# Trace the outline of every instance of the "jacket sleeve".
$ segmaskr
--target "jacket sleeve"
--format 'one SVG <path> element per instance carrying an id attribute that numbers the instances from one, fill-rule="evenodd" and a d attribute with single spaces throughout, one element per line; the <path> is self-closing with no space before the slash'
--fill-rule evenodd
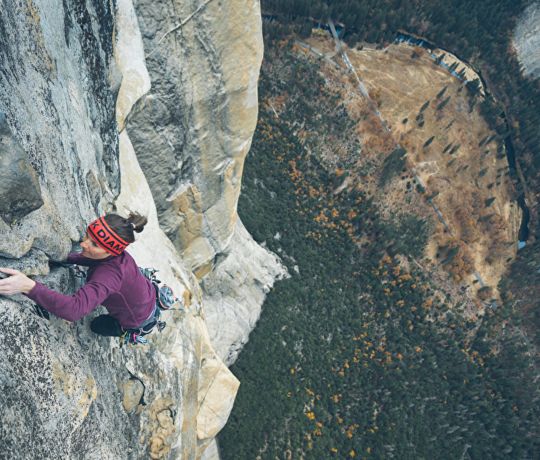
<path id="1" fill-rule="evenodd" d="M 119 291 L 121 286 L 122 280 L 120 271 L 116 270 L 112 267 L 105 267 L 101 270 L 97 270 L 89 281 L 73 295 L 65 295 L 48 288 L 37 281 L 33 289 L 26 295 L 28 297 L 51 313 L 69 321 L 76 321 L 83 317 L 96 308 L 108 297 L 112 294 Z"/>

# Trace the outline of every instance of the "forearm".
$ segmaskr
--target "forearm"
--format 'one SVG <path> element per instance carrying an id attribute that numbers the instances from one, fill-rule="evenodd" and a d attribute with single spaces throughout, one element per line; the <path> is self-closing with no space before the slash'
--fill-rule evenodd
<path id="1" fill-rule="evenodd" d="M 83 317 L 98 306 L 99 302 L 91 289 L 80 289 L 75 295 L 65 295 L 48 288 L 42 284 L 34 282 L 34 286 L 26 295 L 31 299 L 44 308 L 55 315 L 69 321 L 77 321 Z"/>

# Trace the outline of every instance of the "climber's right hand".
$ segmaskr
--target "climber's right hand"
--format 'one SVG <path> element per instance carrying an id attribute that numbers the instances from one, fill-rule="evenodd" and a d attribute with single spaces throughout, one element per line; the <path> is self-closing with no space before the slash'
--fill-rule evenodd
<path id="1" fill-rule="evenodd" d="M 12 295 L 22 293 L 28 293 L 34 287 L 36 283 L 21 272 L 13 269 L 0 267 L 0 272 L 10 275 L 10 276 L 4 279 L 0 279 L 0 295 Z"/>

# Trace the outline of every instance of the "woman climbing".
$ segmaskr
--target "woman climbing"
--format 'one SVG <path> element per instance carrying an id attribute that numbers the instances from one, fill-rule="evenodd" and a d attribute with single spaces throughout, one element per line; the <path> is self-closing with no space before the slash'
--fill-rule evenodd
<path id="1" fill-rule="evenodd" d="M 67 263 L 89 266 L 85 285 L 72 295 L 64 295 L 48 288 L 44 285 L 29 278 L 19 271 L 0 267 L 0 271 L 11 276 L 0 281 L 0 295 L 24 294 L 50 313 L 70 321 L 76 321 L 103 304 L 110 314 L 99 316 L 93 320 L 90 327 L 93 332 L 106 336 L 122 336 L 132 343 L 145 342 L 142 336 L 157 323 L 159 312 L 156 301 L 156 290 L 151 281 L 142 274 L 132 256 L 125 250 L 128 245 L 136 240 L 134 234 L 142 231 L 147 222 L 146 218 L 136 213 L 130 213 L 128 219 L 115 214 L 108 214 L 97 219 L 88 226 L 86 234 L 81 244 L 82 252 L 68 254 Z"/>

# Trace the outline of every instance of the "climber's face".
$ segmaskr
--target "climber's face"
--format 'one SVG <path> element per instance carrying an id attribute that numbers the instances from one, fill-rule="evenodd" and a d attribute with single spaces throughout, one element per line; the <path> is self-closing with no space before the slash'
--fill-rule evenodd
<path id="1" fill-rule="evenodd" d="M 89 237 L 87 232 L 80 245 L 82 249 L 81 255 L 88 258 L 93 259 L 103 259 L 108 257 L 111 255 L 107 251 L 100 247 Z"/>

